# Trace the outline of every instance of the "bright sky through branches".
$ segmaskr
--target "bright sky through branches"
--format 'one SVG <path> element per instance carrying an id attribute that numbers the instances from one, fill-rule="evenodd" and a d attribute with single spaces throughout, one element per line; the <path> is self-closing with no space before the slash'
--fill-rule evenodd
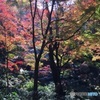
<path id="1" fill-rule="evenodd" d="M 43 9 L 43 1 L 45 0 L 38 0 L 38 1 L 37 5 L 39 9 Z M 67 5 L 68 5 L 75 3 L 73 2 L 77 0 L 69 0 L 70 1 L 66 1 L 66 6 Z M 49 10 L 51 10 L 52 2 L 51 0 L 48 4 Z M 64 4 L 65 2 L 61 2 L 59 3 Z"/>

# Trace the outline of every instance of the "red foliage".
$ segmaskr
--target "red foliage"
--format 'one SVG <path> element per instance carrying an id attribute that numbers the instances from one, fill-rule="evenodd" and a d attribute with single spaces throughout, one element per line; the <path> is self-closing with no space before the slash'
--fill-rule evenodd
<path id="1" fill-rule="evenodd" d="M 8 64 L 3 64 L 0 66 L 7 68 L 7 66 L 10 71 L 16 71 L 14 70 L 18 71 L 19 71 L 19 70 L 18 66 L 14 63 L 10 61 L 8 61 Z"/>
<path id="2" fill-rule="evenodd" d="M 23 65 L 25 63 L 22 61 L 16 61 L 16 63 L 14 64 L 19 65 Z"/>

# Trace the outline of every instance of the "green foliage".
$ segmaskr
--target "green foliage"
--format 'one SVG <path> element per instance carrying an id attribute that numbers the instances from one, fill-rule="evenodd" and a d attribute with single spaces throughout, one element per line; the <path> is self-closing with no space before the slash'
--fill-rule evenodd
<path id="1" fill-rule="evenodd" d="M 95 19 L 96 17 L 99 21 L 100 19 L 100 5 L 98 5 L 98 7 L 96 8 L 95 15 Z"/>
<path id="2" fill-rule="evenodd" d="M 55 84 L 51 82 L 49 85 L 43 86 L 39 86 L 39 93 L 41 98 L 38 100 L 55 100 L 55 96 L 56 94 L 54 90 L 55 89 L 54 85 Z"/>
<path id="3" fill-rule="evenodd" d="M 100 69 L 100 62 L 96 62 L 96 67 L 99 67 Z"/>
<path id="4" fill-rule="evenodd" d="M 23 48 L 20 46 L 16 46 L 11 50 L 12 52 L 13 53 L 17 55 L 20 54 L 25 51 L 24 48 Z"/>
<path id="5" fill-rule="evenodd" d="M 71 50 L 75 49 L 76 45 L 75 46 L 75 42 L 73 42 L 69 44 L 69 49 Z"/>
<path id="6" fill-rule="evenodd" d="M 20 96 L 15 92 L 12 92 L 10 93 L 3 98 L 3 100 L 22 100 L 18 97 Z"/>
<path id="7" fill-rule="evenodd" d="M 13 54 L 9 54 L 9 58 L 12 59 L 10 58 L 14 58 L 15 55 Z"/>
<path id="8" fill-rule="evenodd" d="M 91 53 L 83 52 L 82 57 L 85 61 L 90 60 L 92 60 L 93 56 Z"/>
<path id="9" fill-rule="evenodd" d="M 28 91 L 32 91 L 34 86 L 33 81 L 29 80 L 31 81 L 26 82 L 26 84 L 22 87 Z"/>
<path id="10" fill-rule="evenodd" d="M 83 35 L 84 41 L 88 41 L 92 43 L 96 43 L 95 42 L 97 43 L 97 40 L 99 43 L 99 35 L 97 34 L 92 34 L 90 30 L 89 30 L 85 31 L 85 33 Z"/>
<path id="11" fill-rule="evenodd" d="M 25 77 L 22 75 L 18 75 L 18 79 L 23 80 L 21 81 L 25 81 Z"/>
<path id="12" fill-rule="evenodd" d="M 95 11 L 95 7 L 91 7 L 93 6 L 89 7 L 89 8 L 85 10 L 85 14 L 87 14 L 91 12 L 91 11 Z"/>
<path id="13" fill-rule="evenodd" d="M 66 75 L 67 77 L 70 73 L 70 71 L 68 70 L 63 70 L 62 72 L 61 70 L 61 75 L 66 78 Z"/>

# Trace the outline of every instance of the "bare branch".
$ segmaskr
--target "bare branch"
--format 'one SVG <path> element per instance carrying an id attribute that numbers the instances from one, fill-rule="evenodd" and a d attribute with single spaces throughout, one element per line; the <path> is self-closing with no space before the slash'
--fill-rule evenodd
<path id="1" fill-rule="evenodd" d="M 83 24 L 70 36 L 68 38 L 62 39 L 58 39 L 52 40 L 52 44 L 53 43 L 57 41 L 64 41 L 68 40 L 74 36 L 78 31 L 79 33 L 79 31 L 90 19 L 94 14 L 96 12 L 93 12 Z M 50 44 L 49 40 L 45 45 Z"/>
<path id="2" fill-rule="evenodd" d="M 36 59 L 37 59 L 37 55 L 35 42 L 35 24 L 34 26 L 36 12 L 37 8 L 37 0 L 35 0 L 35 4 L 34 13 L 33 15 L 32 3 L 31 5 L 31 0 L 29 0 L 30 4 L 31 15 L 32 19 L 32 30 L 33 28 L 32 32 L 32 36 L 33 42 L 32 40 L 34 50 L 35 58 Z"/>

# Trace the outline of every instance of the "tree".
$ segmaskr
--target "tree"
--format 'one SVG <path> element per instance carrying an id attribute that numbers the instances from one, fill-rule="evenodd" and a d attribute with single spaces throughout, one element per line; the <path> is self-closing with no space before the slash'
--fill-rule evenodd
<path id="1" fill-rule="evenodd" d="M 58 7 L 56 10 L 57 13 L 55 14 L 56 16 L 55 15 L 55 20 L 53 20 L 51 26 L 52 24 L 52 28 L 50 29 L 50 33 L 52 33 L 48 36 L 50 37 L 50 41 L 47 42 L 50 44 L 49 46 L 50 59 L 51 63 L 50 61 L 52 71 L 54 74 L 53 76 L 55 77 L 54 80 L 60 79 L 59 80 L 56 84 L 58 83 L 59 84 L 61 83 L 59 72 L 59 66 L 61 67 L 60 61 L 61 61 L 63 56 L 66 55 L 67 55 L 70 50 L 70 56 L 72 53 L 71 54 L 71 49 L 70 47 L 68 51 L 66 50 L 64 55 L 62 54 L 64 52 L 61 52 L 61 55 L 59 51 L 59 50 L 61 46 L 57 46 L 56 48 L 57 43 L 59 45 L 61 45 L 61 41 L 63 45 L 64 41 L 72 40 L 76 34 L 80 32 L 81 29 L 85 24 L 86 23 L 93 17 L 95 9 L 95 2 L 94 5 L 90 5 L 90 2 L 89 4 L 89 8 L 88 5 L 86 9 L 84 9 L 84 10 L 77 5 L 73 5 L 73 4 L 69 7 L 66 6 L 66 9 L 70 8 L 69 9 L 68 11 L 64 10 L 66 11 L 63 10 L 62 15 L 60 11 L 59 13 L 59 10 L 63 9 L 64 6 L 59 5 L 61 3 L 59 2 L 60 3 L 56 2 L 58 3 Z M 78 48 L 80 47 L 78 47 L 73 46 L 75 47 L 73 48 L 72 46 L 72 49 Z M 90 13 L 89 11 L 88 15 L 84 14 L 88 12 L 89 9 Z M 68 58 L 68 62 L 70 59 L 71 58 Z M 75 44 L 76 46 L 78 45 L 76 44 Z M 74 42 L 76 43 L 75 40 Z M 71 47 L 71 45 L 69 46 Z M 84 15 L 86 16 L 83 16 Z M 78 41 L 77 42 L 78 44 Z"/>
<path id="2" fill-rule="evenodd" d="M 9 54 L 11 54 L 15 52 L 14 49 L 18 43 L 20 44 L 25 42 L 22 36 L 23 34 L 24 36 L 24 34 L 21 30 L 19 26 L 18 16 L 17 18 L 16 14 L 17 16 L 17 12 L 14 8 L 13 10 L 14 7 L 12 7 L 8 4 L 7 4 L 5 0 L 0 0 L 0 45 L 1 43 L 0 48 L 1 53 L 0 51 L 1 58 L 0 56 L 0 63 L 6 64 L 5 65 L 6 69 L 7 67 L 6 71 L 7 85 L 7 93 L 8 91 L 9 86 L 8 73 L 8 69 L 10 69 L 11 65 L 9 68 Z M 18 35 L 22 34 L 21 35 L 21 36 Z M 19 33 L 20 30 L 21 32 Z"/>
<path id="3" fill-rule="evenodd" d="M 48 17 L 50 17 L 46 19 L 48 19 L 47 23 L 46 28 L 47 29 L 43 30 L 43 23 L 44 11 L 47 10 L 47 7 L 41 11 L 42 12 L 41 16 L 38 12 L 37 4 L 37 0 L 35 0 L 34 12 L 33 13 L 32 1 L 30 0 L 29 3 L 30 1 L 30 6 L 32 21 L 32 37 L 33 41 L 32 39 L 33 44 L 35 59 L 35 66 L 34 81 L 34 96 L 33 94 L 34 98 L 32 99 L 36 100 L 37 96 L 37 94 L 38 90 L 37 92 L 38 84 L 38 75 L 39 63 L 44 49 L 46 41 L 46 36 L 47 38 L 46 34 L 47 36 L 50 26 L 51 18 L 54 4 L 55 0 L 52 1 L 52 3 L 51 12 L 50 12 Z M 39 18 L 40 16 L 39 22 L 40 20 L 40 26 L 41 24 L 40 29 L 42 30 L 40 30 L 42 35 L 42 39 L 43 38 L 40 50 L 40 52 L 38 55 L 36 51 L 35 36 L 35 22 L 37 15 L 36 17 L 37 13 Z M 46 3 L 46 7 L 47 6 L 47 2 L 44 3 Z"/>
<path id="4" fill-rule="evenodd" d="M 95 8 L 96 3 L 93 1 L 89 1 L 85 7 L 83 7 L 84 3 L 84 1 L 80 1 L 79 5 L 72 4 L 65 6 L 67 5 L 64 5 L 65 9 L 64 11 L 62 4 L 61 6 L 60 1 L 58 2 L 55 1 L 57 0 L 49 1 L 44 1 L 43 4 L 43 8 L 40 10 L 39 10 L 37 5 L 38 1 L 37 0 L 35 1 L 30 1 L 30 5 L 32 20 L 32 30 L 33 46 L 35 54 L 35 68 L 34 87 L 34 91 L 38 92 L 37 91 L 37 86 L 38 74 L 39 62 L 40 60 L 45 47 L 45 46 L 49 44 L 49 49 L 51 65 L 51 70 L 53 65 L 54 66 L 56 66 L 54 60 L 54 52 L 53 54 L 54 50 L 57 54 L 58 56 L 57 50 L 58 52 L 58 46 L 57 46 L 55 50 L 54 47 L 56 43 L 59 44 L 60 41 L 65 41 L 70 39 L 78 33 L 85 23 L 93 16 Z M 41 35 L 40 37 L 42 41 L 41 45 L 40 52 L 38 55 L 36 51 L 35 36 L 36 32 L 38 32 L 39 35 Z M 49 2 L 51 2 L 52 5 L 51 10 L 48 9 Z M 58 6 L 54 12 L 54 10 L 55 2 Z M 63 13 L 60 17 L 59 13 L 59 11 L 63 10 Z M 56 55 L 57 64 L 59 64 L 59 60 L 57 56 Z M 54 79 L 59 77 L 58 73 L 55 77 Z M 32 7 L 32 3 L 36 4 L 34 5 L 36 6 Z M 53 72 L 54 71 L 56 67 L 51 71 Z M 38 29 L 39 29 L 39 31 L 35 30 Z M 66 1 L 65 1 L 63 2 L 68 2 Z M 39 19 L 38 21 L 36 20 Z M 93 2 L 93 6 L 92 4 Z M 80 6 L 81 4 L 81 8 Z M 54 17 L 54 21 L 53 19 Z M 55 27 L 56 25 L 56 28 Z M 56 33 L 55 31 L 56 30 Z"/>
<path id="5" fill-rule="evenodd" d="M 63 56 L 68 56 L 76 53 L 76 51 L 79 51 L 79 47 L 82 47 L 80 42 L 84 42 L 77 38 L 79 38 L 82 31 L 83 30 L 80 30 L 85 28 L 86 24 L 90 24 L 92 22 L 89 22 L 93 16 L 95 12 L 95 8 L 98 4 L 93 0 L 87 0 L 87 2 L 84 0 L 78 0 L 74 3 L 72 3 L 68 0 L 43 0 L 42 2 L 39 0 L 29 0 L 29 6 L 25 7 L 23 3 L 22 4 L 23 0 L 18 0 L 14 2 L 15 5 L 17 1 L 17 7 L 18 5 L 19 9 L 12 11 L 9 7 L 10 3 L 8 6 L 5 2 L 6 1 L 0 0 L 2 1 L 0 4 L 0 9 L 2 13 L 0 13 L 0 30 L 2 39 L 6 44 L 7 49 L 5 50 L 8 51 L 12 51 L 12 48 L 16 45 L 20 45 L 24 48 L 28 48 L 24 46 L 28 44 L 31 45 L 34 50 L 34 54 L 35 62 L 34 67 L 35 65 L 34 82 L 34 89 L 33 100 L 37 100 L 38 90 L 38 74 L 40 63 L 41 58 L 43 53 L 44 53 L 45 49 L 47 49 L 49 53 L 50 66 L 52 71 L 54 83 L 55 83 L 56 92 L 60 95 L 63 91 L 60 76 L 60 67 L 65 65 L 62 62 Z M 39 54 L 37 51 L 37 46 L 40 50 Z M 68 41 L 70 43 L 65 43 Z M 73 51 L 71 53 L 70 49 L 71 50 Z M 66 60 L 69 61 L 69 58 Z M 39 46 L 37 45 L 39 42 Z M 59 90 L 56 89 L 60 88 L 59 89 Z M 11 0 L 6 0 L 9 1 Z M 6 42 L 5 41 L 6 38 Z"/>

